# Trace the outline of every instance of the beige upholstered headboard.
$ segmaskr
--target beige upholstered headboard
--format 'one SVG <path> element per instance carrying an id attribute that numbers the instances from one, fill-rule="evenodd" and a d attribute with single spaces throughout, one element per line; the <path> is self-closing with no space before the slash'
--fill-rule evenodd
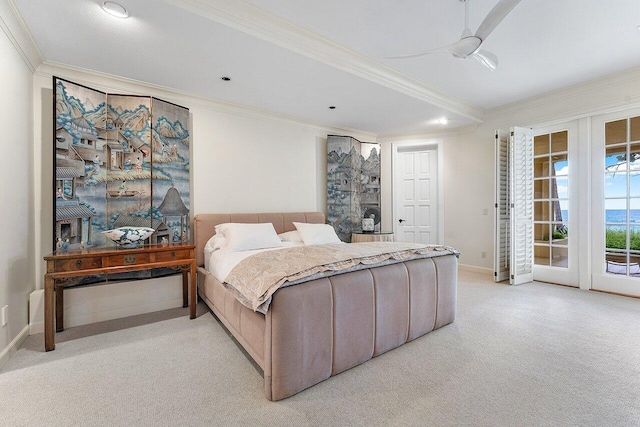
<path id="1" fill-rule="evenodd" d="M 325 223 L 325 215 L 321 212 L 291 212 L 287 213 L 243 213 L 221 214 L 199 214 L 195 216 L 194 224 L 197 266 L 204 266 L 204 247 L 209 239 L 215 234 L 215 226 L 219 224 L 228 223 L 266 223 L 271 222 L 278 234 L 289 231 L 296 230 L 292 222 L 315 223 Z"/>

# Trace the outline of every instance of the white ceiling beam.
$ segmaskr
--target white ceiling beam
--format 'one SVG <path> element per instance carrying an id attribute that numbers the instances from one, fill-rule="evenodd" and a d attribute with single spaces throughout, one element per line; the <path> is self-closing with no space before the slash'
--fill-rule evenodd
<path id="1" fill-rule="evenodd" d="M 296 25 L 241 0 L 162 0 L 168 3 L 205 18 L 238 30 L 310 58 L 410 96 L 480 123 L 484 117 L 484 109 L 417 79 Z"/>

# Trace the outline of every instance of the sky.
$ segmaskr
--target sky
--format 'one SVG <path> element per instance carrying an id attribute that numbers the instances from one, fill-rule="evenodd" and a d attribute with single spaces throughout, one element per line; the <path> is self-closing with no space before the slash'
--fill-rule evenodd
<path id="1" fill-rule="evenodd" d="M 625 161 L 620 161 L 617 154 L 613 154 L 605 156 L 605 209 L 627 209 L 627 178 L 629 182 L 630 209 L 640 209 L 640 158 L 628 163 Z M 628 169 L 631 174 L 626 174 Z"/>
<path id="2" fill-rule="evenodd" d="M 605 169 L 604 173 L 605 185 L 605 210 L 623 210 L 627 208 L 627 181 L 629 178 L 630 193 L 630 210 L 640 209 L 640 157 L 632 162 L 628 163 L 619 159 L 617 154 L 612 154 L 605 157 Z M 554 166 L 557 186 L 558 196 L 562 210 L 568 210 L 568 203 L 569 193 L 568 182 L 569 168 L 567 160 L 553 162 Z M 630 175 L 626 172 L 630 169 Z"/>

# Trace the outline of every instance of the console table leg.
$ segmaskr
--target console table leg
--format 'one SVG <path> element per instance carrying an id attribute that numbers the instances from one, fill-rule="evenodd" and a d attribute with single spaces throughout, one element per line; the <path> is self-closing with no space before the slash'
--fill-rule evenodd
<path id="1" fill-rule="evenodd" d="M 182 277 L 183 297 L 183 307 L 187 307 L 189 305 L 188 296 L 188 272 L 186 269 L 182 269 Z"/>
<path id="2" fill-rule="evenodd" d="M 45 294 L 44 324 L 45 344 L 45 351 L 51 351 L 55 349 L 54 311 L 54 281 L 49 276 L 45 276 L 44 286 Z"/>
<path id="3" fill-rule="evenodd" d="M 64 330 L 64 295 L 64 286 L 55 286 L 55 303 L 56 309 L 55 307 L 56 323 L 56 332 L 60 332 Z"/>
<path id="4" fill-rule="evenodd" d="M 196 261 L 192 261 L 190 269 L 190 294 L 191 292 L 190 299 L 190 318 L 195 320 L 196 316 L 197 290 L 197 284 Z"/>

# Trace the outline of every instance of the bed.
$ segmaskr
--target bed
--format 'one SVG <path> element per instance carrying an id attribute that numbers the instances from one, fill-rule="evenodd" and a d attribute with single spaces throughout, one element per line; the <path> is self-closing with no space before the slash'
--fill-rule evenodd
<path id="1" fill-rule="evenodd" d="M 272 296 L 271 305 L 264 315 L 242 305 L 230 290 L 204 268 L 204 246 L 215 233 L 216 225 L 227 223 L 272 223 L 277 233 L 295 230 L 293 222 L 325 224 L 325 215 L 319 212 L 293 213 L 227 214 L 200 214 L 195 217 L 195 239 L 198 270 L 198 293 L 202 299 L 263 371 L 265 397 L 274 401 L 286 398 L 331 377 L 454 321 L 456 310 L 457 278 L 457 256 L 451 254 L 430 258 L 412 260 L 325 277 L 278 289 Z"/>

